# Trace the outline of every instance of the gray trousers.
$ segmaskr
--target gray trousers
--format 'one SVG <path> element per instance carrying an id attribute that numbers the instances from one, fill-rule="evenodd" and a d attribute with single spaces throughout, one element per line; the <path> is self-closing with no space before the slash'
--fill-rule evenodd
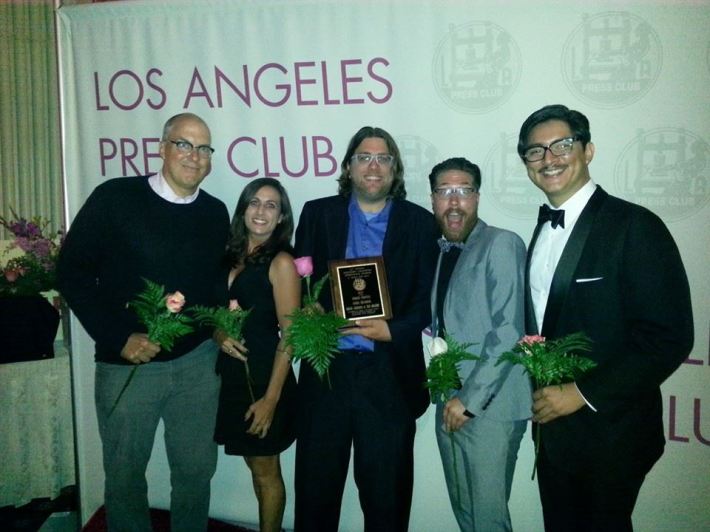
<path id="1" fill-rule="evenodd" d="M 451 504 L 460 529 L 465 532 L 484 532 L 507 531 L 512 530 L 508 506 L 518 449 L 527 424 L 527 420 L 502 422 L 476 417 L 468 421 L 457 431 L 453 433 L 453 447 L 451 435 L 443 430 L 443 404 L 437 404 L 436 417 L 436 434 Z"/>
<path id="2" fill-rule="evenodd" d="M 150 519 L 145 475 L 159 421 L 163 419 L 165 444 L 170 470 L 171 494 L 171 531 L 176 532 L 194 532 L 206 530 L 209 510 L 210 484 L 217 462 L 217 446 L 213 439 L 220 382 L 215 370 L 217 346 L 209 339 L 189 353 L 173 361 L 148 363 L 139 366 L 110 418 L 109 413 L 133 367 L 102 363 L 96 365 L 95 397 L 99 429 L 102 442 L 105 479 L 105 503 L 108 527 L 111 532 L 148 532 L 152 530 Z"/>

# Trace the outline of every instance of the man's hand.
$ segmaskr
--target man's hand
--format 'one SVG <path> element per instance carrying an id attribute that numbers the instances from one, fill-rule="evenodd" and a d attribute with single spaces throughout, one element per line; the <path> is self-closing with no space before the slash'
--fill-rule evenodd
<path id="1" fill-rule="evenodd" d="M 392 339 L 387 320 L 375 318 L 376 319 L 367 319 L 357 320 L 354 322 L 355 326 L 346 328 L 342 330 L 342 334 L 345 335 L 359 334 L 371 340 L 387 342 L 391 341 Z"/>
<path id="2" fill-rule="evenodd" d="M 561 385 L 552 385 L 536 390 L 533 394 L 533 421 L 539 423 L 547 423 L 559 417 L 570 415 L 586 405 L 574 382 Z"/>
<path id="3" fill-rule="evenodd" d="M 161 350 L 160 346 L 150 341 L 146 333 L 133 333 L 128 338 L 120 354 L 121 357 L 134 364 L 145 363 L 151 361 L 157 354 Z"/>
<path id="4" fill-rule="evenodd" d="M 444 407 L 443 412 L 444 429 L 448 432 L 453 432 L 459 429 L 468 421 L 472 418 L 465 414 L 466 408 L 457 396 L 448 401 Z"/>

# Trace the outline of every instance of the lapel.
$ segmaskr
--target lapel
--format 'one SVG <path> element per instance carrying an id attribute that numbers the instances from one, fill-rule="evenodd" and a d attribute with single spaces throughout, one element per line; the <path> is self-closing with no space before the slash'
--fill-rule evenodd
<path id="1" fill-rule="evenodd" d="M 467 238 L 464 246 L 452 272 L 444 302 L 444 311 L 446 314 L 447 302 L 450 293 L 456 288 L 459 274 L 465 266 L 466 262 L 472 258 L 478 247 L 478 242 L 481 238 L 481 233 L 487 225 L 484 221 L 479 218 L 476 223 L 472 231 Z M 439 254 L 433 282 L 431 302 L 432 328 L 432 333 L 434 337 L 438 334 L 438 328 L 436 310 L 436 304 L 438 281 L 443 254 L 440 250 Z"/>
<path id="2" fill-rule="evenodd" d="M 350 197 L 337 196 L 335 201 L 325 213 L 326 224 L 325 224 L 327 240 L 326 244 L 328 248 L 329 252 L 328 256 L 337 259 L 345 257 L 350 219 L 348 209 Z M 313 243 L 317 246 L 319 243 Z"/>
<path id="3" fill-rule="evenodd" d="M 392 255 L 395 245 L 399 243 L 402 232 L 401 225 L 408 223 L 401 214 L 401 210 L 403 206 L 402 202 L 394 199 L 391 199 L 392 205 L 390 212 L 382 248 L 382 254 L 386 264 L 388 258 Z"/>
<path id="4" fill-rule="evenodd" d="M 530 268 L 533 250 L 535 244 L 543 224 L 539 223 L 536 226 L 529 246 L 528 246 L 524 281 L 525 283 L 524 298 L 525 310 L 525 329 L 527 334 L 533 335 L 538 334 L 537 325 L 531 294 L 529 278 L 530 278 Z"/>
<path id="5" fill-rule="evenodd" d="M 598 212 L 608 195 L 600 186 L 594 193 L 583 210 L 563 251 L 553 277 L 543 322 L 542 336 L 554 336 L 563 306 L 573 281 L 573 277 Z"/>
<path id="6" fill-rule="evenodd" d="M 438 255 L 436 268 L 432 283 L 431 298 L 430 297 L 431 315 L 432 322 L 431 327 L 432 338 L 436 338 L 438 335 L 438 319 L 436 309 L 436 305 L 438 281 L 440 269 L 443 253 L 440 251 Z"/>

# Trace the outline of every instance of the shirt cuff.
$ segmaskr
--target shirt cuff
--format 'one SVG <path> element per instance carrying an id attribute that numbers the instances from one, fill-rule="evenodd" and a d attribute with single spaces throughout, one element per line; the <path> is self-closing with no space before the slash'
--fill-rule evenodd
<path id="1" fill-rule="evenodd" d="M 574 383 L 575 387 L 577 391 L 587 405 L 592 411 L 597 412 L 597 410 L 587 399 L 582 393 L 579 389 L 575 381 Z"/>

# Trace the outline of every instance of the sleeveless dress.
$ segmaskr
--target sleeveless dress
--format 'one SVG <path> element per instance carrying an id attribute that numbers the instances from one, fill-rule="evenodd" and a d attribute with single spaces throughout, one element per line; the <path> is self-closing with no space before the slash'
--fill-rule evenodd
<path id="1" fill-rule="evenodd" d="M 266 437 L 262 439 L 246 432 L 252 422 L 252 417 L 245 421 L 243 417 L 251 404 L 244 363 L 220 351 L 216 369 L 222 380 L 215 432 L 215 442 L 225 446 L 225 454 L 247 456 L 269 456 L 277 454 L 288 448 L 295 441 L 296 419 L 296 380 L 292 369 L 290 369 L 276 407 L 272 423 Z M 272 287 L 268 277 L 270 263 L 256 264 L 249 263 L 233 282 L 229 290 L 229 299 L 237 299 L 240 307 L 251 311 L 244 324 L 242 332 L 248 352 L 248 361 L 254 395 L 256 401 L 265 395 L 272 371 L 276 348 L 279 341 L 279 329 Z"/>

